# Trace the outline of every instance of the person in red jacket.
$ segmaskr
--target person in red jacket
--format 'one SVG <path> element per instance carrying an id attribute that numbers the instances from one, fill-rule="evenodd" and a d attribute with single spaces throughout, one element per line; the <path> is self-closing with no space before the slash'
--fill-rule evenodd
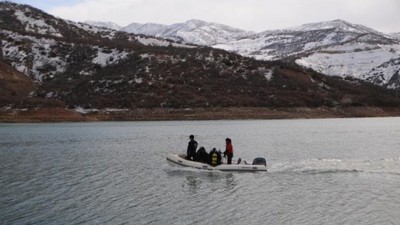
<path id="1" fill-rule="evenodd" d="M 226 149 L 224 153 L 224 157 L 228 156 L 227 157 L 227 164 L 232 164 L 233 152 L 233 147 L 232 142 L 230 138 L 226 138 Z"/>

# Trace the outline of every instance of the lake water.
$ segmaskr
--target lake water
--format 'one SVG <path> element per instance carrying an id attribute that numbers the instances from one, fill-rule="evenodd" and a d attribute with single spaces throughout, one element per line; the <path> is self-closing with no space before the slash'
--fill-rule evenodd
<path id="1" fill-rule="evenodd" d="M 364 118 L 357 119 L 279 120 L 209 121 L 127 122 L 37 124 L 0 124 L 0 224 L 230 224 L 400 224 L 400 118 Z M 236 155 L 249 160 L 257 156 L 266 157 L 269 172 L 248 173 L 226 172 L 210 172 L 170 165 L 165 158 L 168 152 L 185 153 L 189 134 L 194 134 L 199 144 L 209 150 L 213 147 L 223 150 L 225 137 L 231 137 Z"/>

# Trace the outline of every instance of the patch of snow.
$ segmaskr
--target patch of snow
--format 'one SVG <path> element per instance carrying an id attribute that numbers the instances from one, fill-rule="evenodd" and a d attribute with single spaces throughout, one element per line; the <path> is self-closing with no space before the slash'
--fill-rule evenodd
<path id="1" fill-rule="evenodd" d="M 129 111 L 129 109 L 123 108 L 119 109 L 121 108 L 105 108 L 104 111 L 107 112 L 125 112 Z"/>
<path id="2" fill-rule="evenodd" d="M 166 47 L 170 45 L 172 43 L 165 40 L 161 40 L 153 38 L 145 38 L 138 36 L 136 39 L 142 44 L 148 46 L 159 46 Z"/>
<path id="3" fill-rule="evenodd" d="M 108 65 L 110 65 L 119 62 L 119 61 L 124 59 L 127 58 L 128 54 L 126 51 L 120 51 L 115 49 L 109 50 L 107 50 L 107 51 L 101 48 L 98 48 L 97 56 L 92 59 L 92 63 L 100 65 L 101 67 L 105 67 Z"/>
<path id="4" fill-rule="evenodd" d="M 36 78 L 38 80 L 42 83 L 44 76 L 51 78 L 57 74 L 65 72 L 67 66 L 67 62 L 63 59 L 59 57 L 50 57 L 52 49 L 50 45 L 56 45 L 56 43 L 52 40 L 45 39 L 41 39 L 41 43 L 35 43 L 32 48 L 33 64 L 31 72 Z M 48 70 L 45 74 L 41 71 Z"/>
<path id="5" fill-rule="evenodd" d="M 26 74 L 28 73 L 28 68 L 26 65 L 26 59 L 27 55 L 24 51 L 20 50 L 18 46 L 14 46 L 13 43 L 3 40 L 2 41 L 2 54 L 5 59 L 11 59 L 12 63 L 10 64 L 20 72 Z"/>
<path id="6" fill-rule="evenodd" d="M 324 46 L 330 45 L 335 43 L 337 42 L 333 39 L 337 36 L 337 33 L 334 32 L 329 34 L 321 41 L 315 42 L 309 42 L 304 45 L 304 49 L 302 50 L 306 51 L 317 48 L 323 46 Z M 346 41 L 346 38 L 345 40 L 342 41 Z"/>
<path id="7" fill-rule="evenodd" d="M 63 37 L 61 33 L 52 26 L 48 25 L 43 19 L 37 19 L 29 17 L 27 17 L 23 11 L 17 10 L 14 14 L 21 23 L 25 25 L 25 27 L 26 31 L 31 32 L 36 32 L 40 34 L 47 34 L 58 37 Z"/>
<path id="8" fill-rule="evenodd" d="M 127 112 L 130 110 L 126 108 L 111 108 L 97 109 L 93 108 L 89 109 L 86 109 L 80 106 L 75 106 L 75 108 L 73 110 L 79 113 L 84 114 L 92 113 L 97 112 L 103 113 L 118 112 Z"/>
<path id="9" fill-rule="evenodd" d="M 272 42 L 273 43 L 269 43 L 267 42 L 271 40 L 271 37 L 262 37 L 264 38 L 256 39 L 248 38 L 228 43 L 229 44 L 219 44 L 212 46 L 213 48 L 222 49 L 228 51 L 234 52 L 241 55 L 249 57 L 252 57 L 259 60 L 273 60 L 277 59 L 277 56 L 272 53 L 275 49 L 267 47 L 275 44 Z"/>
<path id="10" fill-rule="evenodd" d="M 135 83 L 140 84 L 144 81 L 143 80 L 142 78 L 135 78 Z"/>
<path id="11" fill-rule="evenodd" d="M 90 71 L 83 70 L 79 72 L 79 75 L 85 76 L 89 76 L 92 75 L 92 72 Z"/>
<path id="12" fill-rule="evenodd" d="M 273 70 L 271 69 L 272 70 L 267 70 L 264 75 L 267 80 L 270 81 L 272 79 L 273 75 Z"/>
<path id="13" fill-rule="evenodd" d="M 46 94 L 46 98 L 52 98 L 54 96 L 53 92 L 50 92 Z"/>
<path id="14" fill-rule="evenodd" d="M 117 32 L 117 30 L 112 29 L 104 27 L 101 27 L 85 23 L 80 22 L 76 22 L 67 20 L 64 20 L 69 24 L 75 26 L 88 32 L 93 33 L 100 35 L 104 38 L 110 39 L 110 40 L 114 39 L 115 36 Z"/>
<path id="15" fill-rule="evenodd" d="M 10 64 L 19 71 L 29 76 L 33 76 L 37 82 L 42 82 L 44 78 L 50 77 L 48 78 L 54 77 L 58 73 L 63 73 L 67 66 L 66 60 L 59 57 L 49 57 L 53 46 L 57 44 L 55 40 L 43 38 L 37 38 L 30 36 L 21 35 L 8 31 L 0 30 L 0 33 L 3 34 L 13 40 L 15 42 L 10 42 L 2 40 L 3 57 L 13 62 Z M 19 42 L 24 42 L 27 40 L 31 41 L 31 52 L 29 53 L 25 51 L 19 46 L 14 43 Z"/>
<path id="16" fill-rule="evenodd" d="M 112 83 L 114 84 L 118 84 L 123 83 L 123 79 L 119 79 L 121 80 L 117 80 Z"/>
<path id="17" fill-rule="evenodd" d="M 151 58 L 151 56 L 147 53 L 143 54 L 142 54 L 139 56 L 143 59 Z"/>
<path id="18" fill-rule="evenodd" d="M 181 44 L 165 40 L 160 39 L 143 37 L 137 36 L 136 39 L 138 42 L 144 45 L 149 46 L 156 46 L 165 47 L 169 46 L 181 48 L 198 48 L 195 46 L 191 45 Z"/>
<path id="19" fill-rule="evenodd" d="M 378 48 L 366 44 L 360 43 L 358 45 L 350 44 L 352 45 L 337 46 L 328 48 L 323 51 L 312 54 L 310 56 L 301 58 L 295 61 L 296 63 L 307 68 L 311 68 L 316 71 L 327 75 L 343 77 L 350 76 L 363 80 L 376 79 L 371 77 L 380 77 L 381 84 L 386 84 L 391 78 L 400 68 L 400 66 L 395 64 L 389 68 L 388 66 L 384 67 L 382 66 L 393 60 L 400 58 L 399 54 L 397 52 L 400 46 L 382 46 Z M 387 49 L 396 49 L 392 51 Z"/>
<path id="20" fill-rule="evenodd" d="M 84 108 L 77 106 L 79 107 L 75 107 L 74 110 L 75 111 L 82 114 L 86 114 L 87 113 L 85 109 Z"/>

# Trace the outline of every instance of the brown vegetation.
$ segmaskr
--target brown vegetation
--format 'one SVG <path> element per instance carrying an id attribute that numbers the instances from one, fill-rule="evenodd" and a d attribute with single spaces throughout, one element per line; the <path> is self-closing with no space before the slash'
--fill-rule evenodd
<path id="1" fill-rule="evenodd" d="M 34 91 L 36 88 L 32 80 L 29 79 L 26 75 L 19 72 L 12 67 L 0 61 L 0 98 L 13 98 L 24 97 L 28 96 L 30 92 Z"/>
<path id="2" fill-rule="evenodd" d="M 44 65 L 39 71 L 43 79 L 35 83 L 29 78 L 32 74 L 23 75 L 10 66 L 21 59 L 9 57 L 0 58 L 0 121 L 47 121 L 126 120 L 217 119 L 264 119 L 287 118 L 313 118 L 365 116 L 389 116 L 398 115 L 400 101 L 392 91 L 357 80 L 347 80 L 326 76 L 297 66 L 291 63 L 258 61 L 221 50 L 205 47 L 181 48 L 140 45 L 135 39 L 136 35 L 120 32 L 111 40 L 99 34 L 82 29 L 38 10 L 28 10 L 34 18 L 42 18 L 62 34 L 62 38 L 26 30 L 24 25 L 16 19 L 13 9 L 0 14 L 0 29 L 24 35 L 20 38 L 14 38 L 5 32 L 0 34 L 8 43 L 28 55 L 33 55 L 32 48 L 36 40 L 49 39 L 55 43 L 48 47 L 48 57 L 62 59 L 66 66 L 65 70 L 56 71 L 52 65 Z M 127 57 L 104 67 L 93 62 L 100 48 L 105 52 L 125 52 Z M 100 109 L 95 113 L 81 115 L 69 109 L 80 107 L 87 109 Z M 9 3 L 0 3 L 0 6 L 11 4 L 10 8 L 27 7 Z M 122 111 L 106 112 L 104 108 L 127 109 Z M 34 58 L 30 61 L 28 66 L 32 67 Z"/>

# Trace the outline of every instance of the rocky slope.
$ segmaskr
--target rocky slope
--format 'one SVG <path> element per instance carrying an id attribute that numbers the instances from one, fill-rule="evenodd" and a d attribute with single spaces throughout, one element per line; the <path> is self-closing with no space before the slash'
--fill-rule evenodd
<path id="1" fill-rule="evenodd" d="M 176 109 L 242 107 L 336 107 L 359 106 L 398 106 L 400 102 L 390 91 L 358 80 L 346 79 L 337 79 L 308 70 L 286 62 L 271 62 L 259 61 L 222 50 L 183 44 L 158 38 L 132 34 L 59 19 L 29 6 L 0 1 L 0 16 L 1 62 L 11 66 L 25 75 L 35 84 L 34 91 L 22 100 L 11 102 L 6 99 L 0 102 L 0 106 L 10 108 L 22 107 L 35 108 L 44 104 L 50 107 L 67 107 L 82 113 L 95 112 L 104 109 L 110 112 L 131 112 L 135 109 L 150 108 Z"/>

